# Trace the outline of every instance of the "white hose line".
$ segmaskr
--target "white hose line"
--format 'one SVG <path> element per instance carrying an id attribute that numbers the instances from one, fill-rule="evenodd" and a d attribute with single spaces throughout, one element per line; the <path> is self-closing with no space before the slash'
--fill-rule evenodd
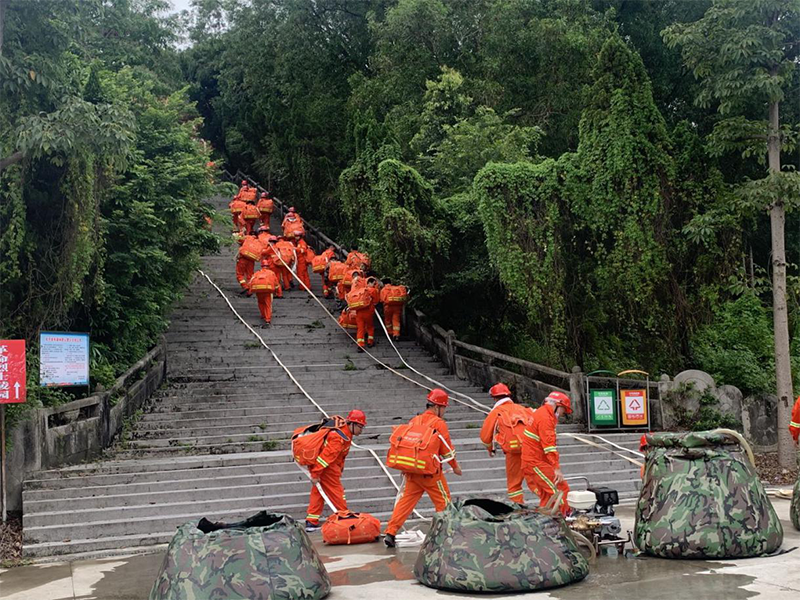
<path id="1" fill-rule="evenodd" d="M 212 279 L 201 270 L 197 270 L 218 292 L 230 309 L 239 320 L 259 341 L 263 347 L 267 349 L 307 399 L 311 401 L 318 410 L 327 418 L 330 416 L 313 398 L 305 389 L 295 377 L 289 368 L 285 365 L 274 351 L 268 346 L 259 333 L 254 330 L 241 316 L 231 303 L 228 298 Z M 392 484 L 395 489 L 399 492 L 400 488 L 391 474 L 373 449 L 361 446 L 352 442 L 352 446 L 369 452 L 379 465 Z M 426 519 L 415 509 L 414 513 L 421 519 Z"/>

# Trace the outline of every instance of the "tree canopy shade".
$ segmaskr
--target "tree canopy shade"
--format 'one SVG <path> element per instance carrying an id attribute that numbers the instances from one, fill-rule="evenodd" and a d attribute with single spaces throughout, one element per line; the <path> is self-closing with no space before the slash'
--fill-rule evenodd
<path id="1" fill-rule="evenodd" d="M 709 148 L 716 156 L 738 150 L 745 156 L 767 157 L 768 173 L 762 180 L 747 180 L 738 191 L 744 202 L 755 209 L 769 211 L 771 229 L 774 339 L 779 423 L 790 421 L 793 400 L 787 291 L 787 263 L 785 245 L 786 210 L 796 207 L 800 199 L 800 175 L 795 170 L 783 171 L 781 167 L 781 150 L 795 147 L 800 130 L 780 124 L 780 104 L 787 95 L 794 91 L 795 105 L 798 92 L 797 62 L 800 57 L 800 6 L 795 0 L 715 0 L 701 19 L 691 24 L 674 24 L 663 32 L 668 45 L 681 47 L 684 61 L 700 82 L 700 90 L 695 101 L 702 106 L 716 106 L 723 119 L 717 123 L 709 140 Z M 786 427 L 779 429 L 779 457 L 782 467 L 794 465 L 794 445 Z M 761 103 L 766 106 L 761 119 L 749 118 L 752 106 Z"/>

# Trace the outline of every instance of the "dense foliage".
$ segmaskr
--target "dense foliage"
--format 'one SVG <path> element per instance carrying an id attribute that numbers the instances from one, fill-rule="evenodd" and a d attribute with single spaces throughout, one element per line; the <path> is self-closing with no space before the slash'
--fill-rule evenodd
<path id="1" fill-rule="evenodd" d="M 751 393 L 774 389 L 774 361 L 765 342 L 771 338 L 768 217 L 771 190 L 746 194 L 741 191 L 764 174 L 765 150 L 743 149 L 731 142 L 731 107 L 741 122 L 766 118 L 759 80 L 747 81 L 749 98 L 720 101 L 705 74 L 727 61 L 706 49 L 706 61 L 723 61 L 713 66 L 688 60 L 686 24 L 717 13 L 756 15 L 785 0 L 622 1 L 618 0 L 321 0 L 311 3 L 298 0 L 200 0 L 193 17 L 193 46 L 181 58 L 206 121 L 204 132 L 234 166 L 251 170 L 344 242 L 372 252 L 379 272 L 412 285 L 416 305 L 461 337 L 555 366 L 618 369 L 638 367 L 654 372 L 699 367 Z M 791 11 L 778 32 L 755 36 L 754 52 L 796 51 L 800 32 Z M 798 130 L 800 106 L 783 103 L 781 118 L 788 148 Z M 782 66 L 778 86 L 785 99 L 800 94 L 798 70 Z M 790 268 L 800 250 L 797 217 L 788 213 L 787 236 Z M 795 324 L 799 282 L 790 269 L 788 305 Z M 800 197 L 794 178 L 788 177 L 779 185 L 787 205 Z M 796 153 L 783 171 L 797 167 Z"/>
<path id="2" fill-rule="evenodd" d="M 112 384 L 114 377 L 145 354 L 166 327 L 165 313 L 189 280 L 200 250 L 214 249 L 217 241 L 204 227 L 209 208 L 202 202 L 212 194 L 209 152 L 196 134 L 201 120 L 181 83 L 177 51 L 172 48 L 174 22 L 159 15 L 169 5 L 159 0 L 67 3 L 56 0 L 2 1 L 3 35 L 0 50 L 0 287 L 0 338 L 24 338 L 29 344 L 29 406 L 66 399 L 63 393 L 38 388 L 38 332 L 44 330 L 89 331 L 92 339 L 92 377 L 95 383 Z"/>

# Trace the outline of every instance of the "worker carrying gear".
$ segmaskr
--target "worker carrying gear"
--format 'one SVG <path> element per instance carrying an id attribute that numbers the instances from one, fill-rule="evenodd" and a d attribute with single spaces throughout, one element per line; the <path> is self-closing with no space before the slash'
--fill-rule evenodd
<path id="1" fill-rule="evenodd" d="M 408 289 L 402 285 L 392 285 L 391 282 L 385 282 L 380 292 L 380 301 L 383 306 L 383 312 L 384 324 L 387 330 L 395 341 L 399 341 L 401 333 L 401 324 L 404 307 L 408 300 Z"/>
<path id="2" fill-rule="evenodd" d="M 339 288 L 339 284 L 342 280 L 348 267 L 345 263 L 332 258 L 329 263 L 327 269 L 327 279 L 330 283 L 332 287 L 336 287 L 338 293 Z M 339 299 L 344 299 L 343 297 L 339 297 Z"/>
<path id="3" fill-rule="evenodd" d="M 313 272 L 320 274 L 322 280 L 323 296 L 326 298 L 330 298 L 331 294 L 332 285 L 327 278 L 326 273 L 328 265 L 335 255 L 335 250 L 333 247 L 329 247 L 319 255 L 314 257 L 311 262 Z"/>
<path id="4" fill-rule="evenodd" d="M 307 530 L 317 530 L 325 501 L 316 486 L 320 486 L 338 512 L 347 510 L 344 488 L 341 483 L 341 477 L 346 457 L 349 452 L 353 438 L 361 434 L 366 424 L 366 418 L 363 411 L 353 409 L 346 420 L 339 416 L 334 416 L 318 424 L 299 428 L 292 435 L 292 448 L 294 459 L 300 464 L 308 467 L 312 482 L 312 486 L 306 519 Z"/>
<path id="5" fill-rule="evenodd" d="M 248 290 L 248 283 L 253 275 L 255 262 L 257 260 L 261 260 L 262 256 L 262 245 L 255 235 L 247 235 L 244 239 L 238 253 L 236 268 L 237 279 L 243 290 Z"/>
<path id="6" fill-rule="evenodd" d="M 292 206 L 282 222 L 282 228 L 284 237 L 288 239 L 293 239 L 305 233 L 303 222 L 299 215 L 294 210 Z"/>
<path id="7" fill-rule="evenodd" d="M 270 244 L 270 250 L 275 256 L 280 258 L 274 263 L 282 283 L 284 290 L 288 290 L 293 286 L 293 282 L 291 272 L 291 268 L 294 264 L 296 260 L 296 251 L 294 246 L 290 241 L 281 238 L 277 241 Z"/>
<path id="8" fill-rule="evenodd" d="M 794 405 L 789 426 L 789 431 L 793 438 L 796 444 L 797 444 L 800 437 L 800 396 L 798 396 Z"/>
<path id="9" fill-rule="evenodd" d="M 252 233 L 256 224 L 259 223 L 260 213 L 254 201 L 247 201 L 242 211 L 240 217 L 241 222 L 244 224 L 246 234 Z"/>
<path id="10" fill-rule="evenodd" d="M 385 542 L 388 547 L 395 547 L 395 535 L 411 513 L 424 493 L 430 497 L 437 512 L 443 510 L 450 501 L 450 494 L 446 479 L 442 470 L 442 463 L 448 462 L 454 473 L 461 476 L 462 472 L 455 458 L 455 452 L 447 425 L 443 417 L 450 398 L 444 390 L 437 388 L 429 393 L 425 412 L 412 418 L 404 430 L 412 435 L 413 439 L 420 440 L 419 448 L 426 437 L 433 445 L 425 451 L 425 456 L 430 455 L 432 460 L 431 467 L 426 462 L 424 473 L 403 471 L 404 483 L 401 494 L 396 503 L 385 532 Z M 396 428 L 390 439 L 389 455 L 400 453 L 400 457 L 405 456 L 402 452 L 410 448 L 395 436 Z M 409 459 L 395 458 L 394 465 L 407 463 Z M 416 466 L 418 460 L 423 460 L 419 451 L 413 459 Z M 386 464 L 391 465 L 389 456 Z M 434 454 L 438 459 L 433 458 Z"/>
<path id="11" fill-rule="evenodd" d="M 238 193 L 229 204 L 230 211 L 232 216 L 233 228 L 234 231 L 238 231 L 243 225 L 240 219 L 242 211 L 243 211 L 247 204 L 242 200 L 240 199 Z"/>
<path id="12" fill-rule="evenodd" d="M 272 300 L 274 294 L 282 293 L 280 283 L 276 275 L 272 270 L 268 268 L 268 261 L 261 261 L 261 269 L 252 276 L 249 283 L 249 291 L 256 294 L 260 314 L 267 325 L 271 324 L 272 310 Z"/>
<path id="13" fill-rule="evenodd" d="M 522 470 L 528 486 L 539 494 L 541 506 L 546 505 L 557 491 L 563 492 L 561 508 L 562 513 L 567 514 L 570 510 L 566 499 L 569 489 L 560 468 L 556 439 L 556 426 L 560 417 L 572 412 L 570 398 L 562 392 L 551 392 L 545 399 L 544 403 L 534 412 L 531 424 L 525 427 L 522 452 Z"/>
<path id="14" fill-rule="evenodd" d="M 352 288 L 353 286 L 353 279 L 356 275 L 363 277 L 365 273 L 359 269 L 347 266 L 342 277 L 337 286 L 337 292 L 339 299 L 344 300 Z M 361 284 L 366 286 L 366 280 L 362 279 Z"/>
<path id="15" fill-rule="evenodd" d="M 360 269 L 365 272 L 371 268 L 371 260 L 368 254 L 354 250 L 349 252 L 345 261 L 348 266 Z"/>
<path id="16" fill-rule="evenodd" d="M 504 452 L 505 458 L 508 496 L 511 501 L 519 503 L 524 502 L 522 463 L 522 447 L 525 428 L 531 425 L 533 420 L 533 412 L 528 408 L 515 403 L 512 399 L 510 390 L 505 384 L 499 383 L 491 387 L 489 392 L 495 403 L 492 409 L 484 421 L 480 434 L 481 441 L 485 445 L 490 456 L 494 456 L 496 445 Z M 530 489 L 536 494 L 536 488 Z"/>
<path id="17" fill-rule="evenodd" d="M 361 283 L 362 278 L 356 271 L 352 277 L 351 283 L 353 289 L 347 293 L 345 299 L 350 310 L 355 310 L 356 314 L 357 330 L 356 341 L 359 348 L 370 347 L 374 346 L 374 297 L 368 288 Z"/>
<path id="18" fill-rule="evenodd" d="M 296 273 L 298 278 L 309 290 L 311 286 L 311 281 L 309 275 L 308 268 L 315 257 L 315 253 L 307 243 L 304 238 L 304 233 L 302 233 L 294 240 L 296 251 Z"/>
<path id="19" fill-rule="evenodd" d="M 342 312 L 337 322 L 344 328 L 353 334 L 357 331 L 358 326 L 356 314 L 356 310 L 350 310 L 349 308 L 345 307 Z"/>
<path id="20" fill-rule="evenodd" d="M 263 192 L 261 195 L 257 204 L 262 225 L 269 227 L 269 224 L 271 216 L 274 211 L 274 202 L 269 196 L 269 192 Z"/>

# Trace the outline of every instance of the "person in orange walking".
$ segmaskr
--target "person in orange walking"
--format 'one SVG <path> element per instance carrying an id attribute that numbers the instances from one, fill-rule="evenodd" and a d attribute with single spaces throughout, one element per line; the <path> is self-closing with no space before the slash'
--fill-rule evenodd
<path id="1" fill-rule="evenodd" d="M 534 412 L 531 424 L 525 428 L 524 433 L 522 453 L 522 463 L 523 475 L 530 488 L 539 492 L 540 505 L 545 506 L 558 491 L 564 492 L 560 509 L 565 516 L 571 511 L 566 498 L 570 488 L 564 479 L 560 466 L 556 442 L 556 426 L 560 417 L 572 412 L 570 397 L 561 392 L 551 392 L 545 399 L 544 403 Z"/>
<path id="2" fill-rule="evenodd" d="M 361 269 L 348 267 L 346 269 L 342 278 L 337 285 L 337 292 L 339 299 L 344 300 L 352 288 L 354 279 L 355 276 L 364 277 L 365 273 Z"/>
<path id="3" fill-rule="evenodd" d="M 257 206 L 262 227 L 269 228 L 270 220 L 271 216 L 274 211 L 274 202 L 269 196 L 269 192 L 262 192 L 259 199 Z"/>
<path id="4" fill-rule="evenodd" d="M 351 310 L 345 307 L 342 311 L 339 317 L 338 322 L 347 332 L 352 337 L 356 335 L 358 327 L 356 310 Z"/>
<path id="5" fill-rule="evenodd" d="M 236 273 L 238 281 L 243 290 L 242 294 L 248 293 L 248 283 L 253 275 L 255 262 L 257 260 L 261 260 L 262 256 L 262 245 L 254 233 L 251 235 L 246 235 L 239 250 L 236 266 Z"/>
<path id="6" fill-rule="evenodd" d="M 312 485 L 306 519 L 306 531 L 313 532 L 320 528 L 319 520 L 324 508 L 324 500 L 317 487 L 318 484 L 334 506 L 338 511 L 347 510 L 347 506 L 344 489 L 341 482 L 341 477 L 345 461 L 350 449 L 353 438 L 361 434 L 367 423 L 365 413 L 357 408 L 350 411 L 345 421 L 346 427 L 333 427 L 337 417 L 330 418 L 331 432 L 326 436 L 322 450 L 316 459 L 316 463 L 309 468 Z"/>
<path id="7" fill-rule="evenodd" d="M 312 272 L 320 274 L 322 281 L 323 297 L 330 298 L 331 294 L 331 285 L 326 276 L 327 267 L 332 258 L 335 256 L 335 248 L 330 247 L 315 257 L 311 260 Z"/>
<path id="8" fill-rule="evenodd" d="M 376 344 L 374 334 L 374 320 L 377 306 L 380 302 L 381 282 L 376 277 L 372 276 L 366 278 L 366 287 L 372 298 L 372 302 L 369 308 L 370 312 L 370 315 L 367 319 L 367 344 L 370 348 Z"/>
<path id="9" fill-rule="evenodd" d="M 269 250 L 274 256 L 273 263 L 278 272 L 284 290 L 288 290 L 294 286 L 293 278 L 290 271 L 296 260 L 296 251 L 294 245 L 289 241 L 280 237 L 277 242 L 271 243 Z"/>
<path id="10" fill-rule="evenodd" d="M 243 225 L 240 219 L 242 212 L 246 206 L 246 202 L 240 198 L 240 193 L 238 193 L 229 204 L 232 218 L 234 232 L 239 231 Z"/>
<path id="11" fill-rule="evenodd" d="M 800 397 L 799 395 L 793 407 L 791 419 L 789 426 L 789 431 L 792 436 L 796 445 L 800 437 Z"/>
<path id="12" fill-rule="evenodd" d="M 401 332 L 401 323 L 404 307 L 408 300 L 408 289 L 402 285 L 392 285 L 390 280 L 386 280 L 380 292 L 380 301 L 383 305 L 383 316 L 385 327 L 395 341 L 399 341 Z"/>
<path id="13" fill-rule="evenodd" d="M 259 221 L 260 213 L 255 203 L 255 200 L 248 200 L 245 204 L 240 216 L 240 220 L 244 225 L 246 235 L 254 232 L 254 228 Z"/>
<path id="14" fill-rule="evenodd" d="M 297 213 L 294 207 L 290 207 L 282 223 L 283 236 L 288 239 L 294 239 L 298 237 L 301 232 L 304 233 L 304 228 L 303 221 Z"/>
<path id="15" fill-rule="evenodd" d="M 314 252 L 304 239 L 305 232 L 300 232 L 295 239 L 296 257 L 296 273 L 298 278 L 306 287 L 310 289 L 311 285 L 308 269 L 315 256 Z"/>
<path id="16" fill-rule="evenodd" d="M 272 304 L 273 294 L 282 294 L 280 283 L 274 272 L 269 268 L 269 264 L 267 260 L 261 260 L 261 269 L 252 276 L 249 283 L 249 291 L 256 294 L 259 311 L 264 321 L 267 326 L 271 324 L 272 312 Z"/>
<path id="17" fill-rule="evenodd" d="M 341 291 L 340 284 L 345 275 L 346 270 L 348 269 L 347 265 L 343 262 L 336 260 L 332 257 L 327 266 L 324 274 L 326 279 L 329 283 L 329 288 L 335 292 L 337 299 L 343 300 L 345 299 L 338 294 Z"/>
<path id="18" fill-rule="evenodd" d="M 352 290 L 346 294 L 347 307 L 351 310 L 356 310 L 357 331 L 356 340 L 359 347 L 359 351 L 362 352 L 365 345 L 369 347 L 374 346 L 374 296 L 359 273 L 357 272 L 352 275 Z"/>
<path id="19" fill-rule="evenodd" d="M 368 254 L 360 252 L 356 250 L 351 250 L 347 256 L 345 262 L 348 266 L 359 269 L 365 273 L 371 268 L 371 260 Z"/>
<path id="20" fill-rule="evenodd" d="M 533 412 L 528 408 L 515 403 L 512 399 L 510 390 L 504 383 L 498 383 L 491 387 L 489 393 L 495 403 L 492 409 L 484 421 L 480 434 L 481 441 L 485 445 L 490 456 L 494 456 L 496 444 L 504 452 L 505 458 L 507 481 L 507 490 L 509 499 L 520 504 L 524 502 L 522 463 L 522 449 L 524 430 L 526 426 L 532 423 Z M 538 494 L 535 488 L 533 492 Z"/>
<path id="21" fill-rule="evenodd" d="M 396 546 L 395 535 L 414 509 L 424 493 L 428 494 L 437 512 L 442 511 L 450 501 L 450 491 L 442 469 L 443 462 L 448 462 L 454 474 L 459 476 L 463 473 L 455 458 L 455 453 L 447 425 L 443 417 L 449 402 L 449 396 L 443 389 L 435 388 L 428 393 L 426 411 L 412 418 L 409 423 L 409 427 L 421 430 L 432 428 L 439 438 L 439 444 L 435 471 L 432 475 L 403 471 L 404 479 L 402 494 L 396 502 L 385 532 L 384 542 L 387 547 L 392 548 Z"/>

